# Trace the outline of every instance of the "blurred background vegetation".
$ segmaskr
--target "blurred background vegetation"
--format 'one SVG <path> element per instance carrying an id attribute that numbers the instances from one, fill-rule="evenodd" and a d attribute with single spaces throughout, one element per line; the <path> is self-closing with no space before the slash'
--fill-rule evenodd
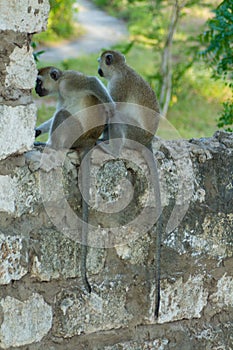
<path id="1" fill-rule="evenodd" d="M 126 54 L 127 62 L 149 82 L 155 91 L 160 102 L 162 113 L 177 130 L 183 138 L 204 137 L 210 136 L 220 127 L 232 132 L 233 116 L 232 82 L 233 54 L 233 0 L 220 0 L 194 0 L 93 0 L 94 3 L 112 15 L 122 19 L 127 23 L 130 35 L 129 40 L 120 44 L 115 48 Z M 48 45 L 52 42 L 67 39 L 73 40 L 83 33 L 75 18 L 75 14 L 78 10 L 78 1 L 72 0 L 50 0 L 51 8 L 47 31 L 33 37 L 35 42 Z M 58 62 L 43 62 L 43 55 L 39 56 L 38 67 L 53 65 L 63 69 L 75 69 L 90 75 L 97 75 L 97 59 L 99 53 L 68 60 Z M 48 118 L 54 112 L 54 103 L 51 99 L 51 105 L 42 103 L 38 115 L 38 123 Z"/>
<path id="2" fill-rule="evenodd" d="M 64 39 L 76 39 L 76 37 L 82 33 L 82 29 L 75 20 L 75 15 L 78 10 L 76 6 L 76 0 L 49 0 L 50 6 L 50 12 L 48 20 L 47 31 L 34 35 L 34 41 L 43 44 L 48 44 L 61 41 Z"/>

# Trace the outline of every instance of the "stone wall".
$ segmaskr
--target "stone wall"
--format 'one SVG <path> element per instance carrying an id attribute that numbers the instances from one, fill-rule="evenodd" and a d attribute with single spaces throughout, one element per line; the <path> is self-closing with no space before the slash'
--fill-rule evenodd
<path id="1" fill-rule="evenodd" d="M 32 53 L 32 49 L 30 45 L 31 35 L 46 28 L 49 8 L 48 0 L 18 0 L 4 1 L 0 1 L 0 32 L 1 36 L 0 55 L 0 104 L 1 126 L 0 125 L 1 140 L 0 159 L 3 159 L 15 152 L 19 153 L 28 150 L 32 146 L 34 139 L 34 132 L 36 109 L 32 101 L 31 90 L 34 87 L 37 73 L 35 64 Z M 4 134 L 4 143 L 2 136 Z"/>
<path id="2" fill-rule="evenodd" d="M 159 138 L 154 141 L 154 153 L 157 160 L 162 206 L 162 220 L 161 299 L 159 318 L 154 318 L 155 299 L 156 237 L 160 228 L 156 223 L 156 204 L 151 184 L 148 164 L 139 152 L 126 150 L 120 158 L 114 159 L 97 149 L 92 153 L 91 174 L 90 222 L 88 240 L 87 272 L 93 291 L 88 295 L 82 284 L 80 270 L 81 238 L 81 196 L 78 186 L 79 156 L 74 152 L 33 149 L 36 110 L 31 97 L 31 88 L 35 85 L 36 71 L 29 44 L 31 33 L 41 30 L 45 27 L 48 13 L 48 1 L 18 0 L 0 3 L 0 25 L 2 41 L 1 49 L 0 104 L 1 131 L 0 164 L 0 349 L 47 350 L 81 349 L 104 350 L 134 350 L 143 349 L 176 350 L 203 349 L 212 350 L 233 349 L 233 194 L 233 134 L 218 131 L 211 139 L 165 141 Z"/>
<path id="3" fill-rule="evenodd" d="M 22 155 L 7 158 L 0 163 L 1 195 L 0 238 L 1 242 L 0 289 L 1 321 L 0 336 L 2 349 L 17 347 L 24 349 L 222 349 L 230 349 L 232 345 L 233 283 L 232 230 L 233 224 L 232 201 L 232 161 L 233 139 L 232 134 L 218 133 L 212 138 L 204 140 L 180 141 L 168 141 L 156 140 L 154 147 L 158 164 L 163 208 L 162 272 L 160 313 L 158 320 L 154 320 L 155 260 L 156 225 L 148 230 L 137 231 L 137 225 L 131 219 L 139 217 L 138 209 L 143 210 L 148 204 L 149 191 L 145 179 L 147 175 L 146 165 L 140 154 L 129 150 L 124 160 L 102 160 L 102 151 L 94 150 L 91 170 L 93 179 L 92 190 L 87 271 L 94 292 L 88 294 L 83 287 L 80 274 L 80 224 L 78 218 L 81 212 L 80 194 L 77 188 L 77 170 L 79 166 L 79 159 L 75 152 L 43 152 L 33 150 Z M 98 212 L 102 199 L 111 205 L 119 200 L 125 189 L 124 185 L 118 186 L 126 179 L 134 184 L 134 201 L 124 211 L 113 214 Z M 153 202 L 148 207 L 153 212 Z M 172 217 L 181 222 L 174 222 Z"/>

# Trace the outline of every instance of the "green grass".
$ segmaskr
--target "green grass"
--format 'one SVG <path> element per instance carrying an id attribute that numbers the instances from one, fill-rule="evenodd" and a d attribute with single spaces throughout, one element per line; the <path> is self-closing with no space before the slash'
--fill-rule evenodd
<path id="1" fill-rule="evenodd" d="M 183 79 L 183 84 L 179 92 L 177 102 L 174 102 L 168 113 L 168 119 L 179 132 L 181 136 L 185 138 L 200 137 L 210 137 L 217 129 L 217 119 L 218 119 L 222 109 L 221 103 L 230 96 L 230 89 L 226 87 L 222 81 L 216 81 L 211 78 L 209 72 L 202 67 L 201 65 L 196 63 L 185 75 Z"/>
<path id="2" fill-rule="evenodd" d="M 216 103 L 208 103 L 208 101 L 200 95 L 199 95 L 193 90 L 189 89 L 185 94 L 181 95 L 177 103 L 169 110 L 168 117 L 169 122 L 173 125 L 182 137 L 187 139 L 192 138 L 208 137 L 212 135 L 217 130 L 216 123 L 218 112 L 220 112 L 221 106 Z"/>

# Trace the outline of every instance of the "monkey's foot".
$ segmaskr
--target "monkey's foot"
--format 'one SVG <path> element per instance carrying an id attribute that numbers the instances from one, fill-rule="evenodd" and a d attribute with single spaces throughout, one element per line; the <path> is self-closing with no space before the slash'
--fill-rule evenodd
<path id="1" fill-rule="evenodd" d="M 46 143 L 42 142 L 34 142 L 34 146 L 39 147 L 39 146 L 41 147 L 45 147 L 48 145 Z"/>

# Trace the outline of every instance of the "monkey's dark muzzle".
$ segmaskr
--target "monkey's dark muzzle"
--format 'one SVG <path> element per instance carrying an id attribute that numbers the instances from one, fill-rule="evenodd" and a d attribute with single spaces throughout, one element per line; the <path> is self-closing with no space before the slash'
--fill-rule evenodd
<path id="1" fill-rule="evenodd" d="M 36 93 L 41 97 L 48 95 L 48 91 L 42 87 L 42 82 L 41 80 L 37 78 L 35 89 Z"/>
<path id="2" fill-rule="evenodd" d="M 104 77 L 104 74 L 101 68 L 98 69 L 98 74 L 102 77 Z"/>
<path id="3" fill-rule="evenodd" d="M 37 94 L 41 97 L 46 96 L 48 93 L 46 89 L 41 88 L 41 87 L 36 85 L 35 90 Z"/>

